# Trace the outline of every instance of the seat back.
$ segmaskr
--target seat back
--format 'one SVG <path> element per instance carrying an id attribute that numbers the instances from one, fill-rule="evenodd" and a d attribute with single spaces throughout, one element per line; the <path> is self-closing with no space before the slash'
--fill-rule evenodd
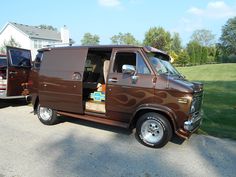
<path id="1" fill-rule="evenodd" d="M 106 84 L 107 82 L 107 78 L 109 70 L 110 60 L 105 60 L 104 63 L 103 68 L 104 80 Z"/>

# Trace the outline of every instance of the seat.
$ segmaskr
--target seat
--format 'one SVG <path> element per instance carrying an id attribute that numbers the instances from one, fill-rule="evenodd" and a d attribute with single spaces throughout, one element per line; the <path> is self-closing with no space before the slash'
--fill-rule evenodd
<path id="1" fill-rule="evenodd" d="M 109 70 L 110 60 L 105 60 L 103 66 L 103 70 L 104 80 L 106 84 L 107 82 L 107 78 Z"/>

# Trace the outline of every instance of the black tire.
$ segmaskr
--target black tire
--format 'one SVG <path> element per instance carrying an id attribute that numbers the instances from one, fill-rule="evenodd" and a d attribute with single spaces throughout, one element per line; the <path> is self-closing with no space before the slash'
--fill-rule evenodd
<path id="1" fill-rule="evenodd" d="M 171 138 L 172 136 L 172 128 L 169 121 L 164 116 L 154 112 L 149 112 L 151 113 L 146 113 L 141 116 L 138 120 L 136 126 L 136 137 L 140 143 L 141 143 L 146 146 L 154 148 L 160 148 L 166 145 Z"/>
<path id="2" fill-rule="evenodd" d="M 55 110 L 49 108 L 41 107 L 40 104 L 38 104 L 37 109 L 37 114 L 38 118 L 43 124 L 48 125 L 55 125 L 58 121 L 57 114 Z M 48 115 L 49 116 L 45 117 L 45 114 L 46 116 L 45 111 L 47 112 L 48 110 Z"/>

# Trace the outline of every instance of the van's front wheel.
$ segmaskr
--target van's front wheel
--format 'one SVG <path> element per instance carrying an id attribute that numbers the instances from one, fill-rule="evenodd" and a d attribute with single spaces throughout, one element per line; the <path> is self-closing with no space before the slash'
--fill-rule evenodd
<path id="1" fill-rule="evenodd" d="M 149 147 L 158 148 L 160 148 L 167 144 L 167 142 L 171 139 L 172 135 L 172 129 L 170 124 L 168 120 L 163 116 L 159 114 L 154 112 L 149 112 L 151 113 L 147 113 L 141 116 L 138 121 L 136 127 L 136 136 L 141 143 Z"/>
<path id="2" fill-rule="evenodd" d="M 41 107 L 39 103 L 37 109 L 37 115 L 39 119 L 43 124 L 48 125 L 53 125 L 57 123 L 57 114 L 55 110 L 45 107 Z"/>

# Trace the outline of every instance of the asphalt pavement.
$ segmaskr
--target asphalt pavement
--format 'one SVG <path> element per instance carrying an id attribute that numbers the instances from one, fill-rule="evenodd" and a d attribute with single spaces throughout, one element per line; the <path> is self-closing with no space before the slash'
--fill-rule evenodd
<path id="1" fill-rule="evenodd" d="M 65 117 L 60 117 L 62 121 L 58 124 L 53 126 L 48 126 L 41 124 L 36 115 L 32 114 L 32 107 L 24 104 L 22 101 L 4 101 L 0 100 L 0 177 L 102 177 L 170 177 L 174 176 L 205 177 L 236 177 L 236 141 L 194 134 L 189 140 L 182 142 L 176 137 L 164 147 L 160 149 L 154 149 L 143 146 L 135 139 L 134 132 L 119 128 L 102 125 L 82 120 Z"/>

